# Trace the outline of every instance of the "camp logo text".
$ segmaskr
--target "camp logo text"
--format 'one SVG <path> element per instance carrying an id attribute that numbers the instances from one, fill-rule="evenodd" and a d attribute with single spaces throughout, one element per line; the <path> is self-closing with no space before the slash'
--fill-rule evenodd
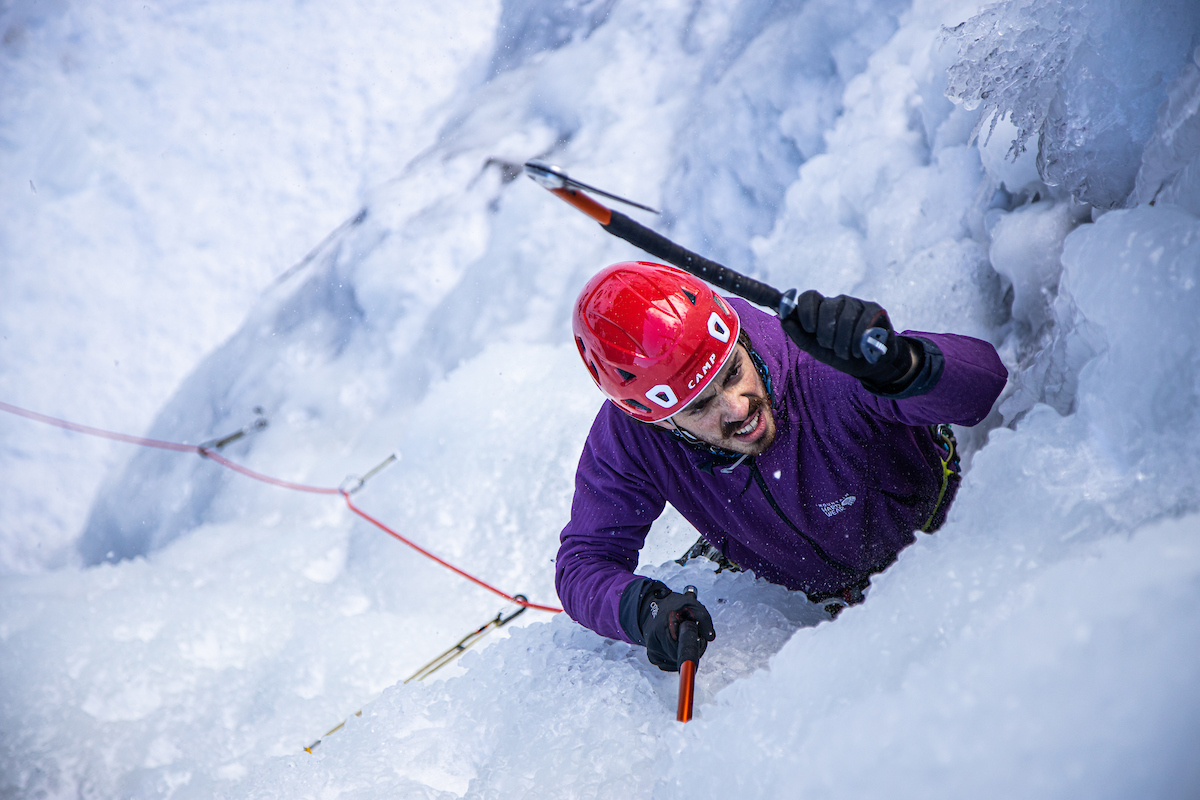
<path id="1" fill-rule="evenodd" d="M 710 353 L 709 357 L 700 370 L 688 384 L 688 390 L 693 389 L 696 385 L 702 381 L 704 376 L 710 371 L 715 363 L 716 357 L 716 353 Z"/>

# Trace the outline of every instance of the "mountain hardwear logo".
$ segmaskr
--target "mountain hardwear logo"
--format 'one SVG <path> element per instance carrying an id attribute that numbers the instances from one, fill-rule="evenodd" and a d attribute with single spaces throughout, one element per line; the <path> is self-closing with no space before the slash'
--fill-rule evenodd
<path id="1" fill-rule="evenodd" d="M 848 494 L 838 501 L 818 504 L 821 511 L 829 517 L 832 517 L 853 505 L 856 501 L 856 497 Z"/>

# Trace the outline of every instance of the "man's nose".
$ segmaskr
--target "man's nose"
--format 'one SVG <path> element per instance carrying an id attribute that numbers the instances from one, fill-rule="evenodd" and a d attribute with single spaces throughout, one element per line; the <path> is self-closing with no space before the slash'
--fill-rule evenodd
<path id="1" fill-rule="evenodd" d="M 740 393 L 731 390 L 720 393 L 720 399 L 722 410 L 722 421 L 727 422 L 736 422 L 743 421 L 749 413 L 750 402 L 748 397 Z"/>

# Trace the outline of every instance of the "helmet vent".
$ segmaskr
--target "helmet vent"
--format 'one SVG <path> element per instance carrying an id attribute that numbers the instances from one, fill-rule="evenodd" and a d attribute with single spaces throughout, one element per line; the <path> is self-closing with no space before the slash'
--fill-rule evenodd
<path id="1" fill-rule="evenodd" d="M 680 289 L 693 306 L 697 303 L 697 295 L 689 291 L 685 288 Z"/>
<path id="2" fill-rule="evenodd" d="M 625 399 L 623 402 L 632 407 L 644 413 L 650 413 L 651 409 L 638 401 L 631 399 Z"/>
<path id="3" fill-rule="evenodd" d="M 635 379 L 636 375 L 618 367 L 617 366 L 616 370 L 621 376 L 626 383 Z"/>
<path id="4" fill-rule="evenodd" d="M 599 372 L 594 362 L 589 360 L 587 363 L 587 365 L 595 381 L 599 384 L 600 379 Z"/>

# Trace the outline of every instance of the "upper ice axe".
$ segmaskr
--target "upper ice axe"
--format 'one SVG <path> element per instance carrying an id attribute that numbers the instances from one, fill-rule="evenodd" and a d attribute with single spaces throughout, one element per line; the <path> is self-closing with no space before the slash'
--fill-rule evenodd
<path id="1" fill-rule="evenodd" d="M 655 214 L 662 213 L 655 209 L 594 187 L 571 178 L 559 167 L 531 160 L 524 165 L 525 173 L 540 185 L 550 190 L 571 188 L 583 190 L 609 198 L 630 206 L 645 210 Z"/>
<path id="2" fill-rule="evenodd" d="M 798 293 L 796 288 L 783 292 L 688 250 L 628 217 L 601 204 L 583 192 L 591 192 L 637 208 L 659 213 L 654 209 L 585 184 L 569 177 L 562 168 L 537 161 L 529 161 L 524 164 L 525 173 L 537 183 L 595 220 L 609 233 L 623 239 L 652 255 L 678 267 L 716 286 L 756 304 L 771 309 L 782 319 L 794 310 Z M 864 357 L 872 365 L 888 351 L 890 333 L 885 328 L 873 327 L 864 332 L 859 344 Z"/>

